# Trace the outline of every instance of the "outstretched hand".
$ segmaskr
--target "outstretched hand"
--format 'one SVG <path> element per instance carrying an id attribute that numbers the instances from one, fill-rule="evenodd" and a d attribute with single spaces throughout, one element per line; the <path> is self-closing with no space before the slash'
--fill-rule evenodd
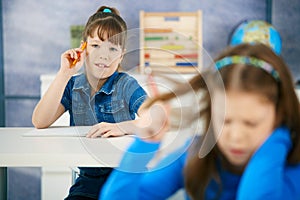
<path id="1" fill-rule="evenodd" d="M 169 115 L 170 111 L 169 106 L 161 102 L 157 102 L 148 108 L 141 111 L 139 118 L 135 120 L 125 121 L 118 123 L 112 123 L 102 122 L 95 125 L 91 128 L 86 137 L 91 138 L 95 138 L 99 137 L 106 138 L 112 136 L 122 136 L 128 134 L 135 134 L 144 140 L 151 141 L 161 141 L 166 132 L 168 131 L 170 126 L 169 119 Z"/>
<path id="2" fill-rule="evenodd" d="M 163 138 L 165 134 L 170 128 L 170 108 L 168 104 L 161 102 L 157 102 L 153 104 L 153 105 L 146 109 L 143 109 L 141 113 L 140 117 L 137 121 L 136 125 L 138 132 L 135 133 L 141 138 L 148 141 L 161 141 Z"/>

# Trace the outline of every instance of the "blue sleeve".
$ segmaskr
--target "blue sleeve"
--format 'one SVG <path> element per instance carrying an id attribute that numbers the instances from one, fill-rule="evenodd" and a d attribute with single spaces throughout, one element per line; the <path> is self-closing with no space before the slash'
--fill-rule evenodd
<path id="1" fill-rule="evenodd" d="M 71 110 L 72 104 L 72 90 L 74 82 L 74 77 L 72 77 L 68 82 L 66 87 L 65 88 L 61 101 L 61 103 L 64 107 L 66 111 L 69 110 Z"/>
<path id="2" fill-rule="evenodd" d="M 108 200 L 115 199 L 113 200 L 124 199 L 125 195 L 127 199 L 136 200 L 154 200 L 165 199 L 173 194 L 178 190 L 183 187 L 183 176 L 182 172 L 186 154 L 179 151 L 177 151 L 182 153 L 175 153 L 168 156 L 153 169 L 149 170 L 146 166 L 156 153 L 159 147 L 159 143 L 150 143 L 137 139 L 135 141 L 124 155 L 119 168 L 114 170 L 105 184 L 100 195 L 99 199 L 104 200 Z"/>
<path id="3" fill-rule="evenodd" d="M 278 199 L 285 199 L 289 200 L 300 199 L 300 178 L 299 180 L 300 172 L 300 166 L 288 167 L 286 165 L 286 159 L 289 151 L 292 145 L 289 130 L 285 127 L 280 127 L 275 130 L 263 144 L 255 153 L 250 160 L 241 179 L 237 195 L 237 199 L 241 200 L 245 200 L 249 199 L 253 200 Z"/>
<path id="4" fill-rule="evenodd" d="M 123 79 L 127 81 L 124 84 L 124 92 L 125 90 L 124 97 L 125 101 L 127 102 L 129 106 L 130 112 L 137 113 L 138 110 L 142 103 L 146 100 L 147 96 L 147 94 L 143 88 L 137 81 L 136 79 L 128 75 Z"/>

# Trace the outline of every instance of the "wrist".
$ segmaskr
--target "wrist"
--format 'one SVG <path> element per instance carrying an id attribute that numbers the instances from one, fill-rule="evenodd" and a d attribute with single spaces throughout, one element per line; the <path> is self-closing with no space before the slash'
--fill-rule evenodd
<path id="1" fill-rule="evenodd" d="M 72 76 L 72 74 L 70 74 L 60 69 L 57 74 L 56 77 L 60 80 L 65 81 L 69 81 Z"/>
<path id="2" fill-rule="evenodd" d="M 138 130 L 136 124 L 136 120 L 133 120 L 129 121 L 124 121 L 116 124 L 119 131 L 124 133 L 125 134 L 135 134 Z"/>

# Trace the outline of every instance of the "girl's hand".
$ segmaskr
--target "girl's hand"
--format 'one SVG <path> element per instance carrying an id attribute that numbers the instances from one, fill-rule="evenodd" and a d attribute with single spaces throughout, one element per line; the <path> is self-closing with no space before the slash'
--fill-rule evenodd
<path id="1" fill-rule="evenodd" d="M 170 109 L 169 105 L 161 102 L 157 102 L 147 109 L 142 109 L 141 113 L 140 118 L 136 120 L 136 125 L 137 131 L 135 132 L 138 136 L 147 141 L 153 141 L 157 142 L 162 140 L 165 134 L 170 128 L 170 119 L 169 117 L 170 113 Z"/>
<path id="2" fill-rule="evenodd" d="M 95 138 L 99 137 L 106 138 L 112 136 L 122 136 L 126 134 L 126 130 L 122 129 L 122 125 L 121 125 L 118 123 L 112 123 L 102 122 L 93 126 L 89 132 L 88 133 L 86 137 L 91 138 Z"/>
<path id="3" fill-rule="evenodd" d="M 288 153 L 292 146 L 289 129 L 283 125 L 282 127 L 276 128 L 266 141 L 262 145 L 254 154 L 251 158 L 244 171 L 239 186 L 236 199 L 242 199 L 242 200 L 251 198 L 252 199 L 285 199 L 286 196 L 288 196 L 290 191 L 283 191 L 287 188 L 283 187 L 286 185 L 292 186 L 290 181 L 288 184 L 284 181 L 288 181 L 285 176 L 286 165 L 286 161 Z"/>
<path id="4" fill-rule="evenodd" d="M 278 151 L 278 154 L 275 154 L 277 157 L 278 158 L 280 154 L 282 157 L 282 159 L 286 159 L 287 155 L 290 150 L 292 146 L 291 136 L 290 133 L 289 129 L 285 126 L 279 126 L 281 127 L 277 127 L 272 133 L 257 150 L 252 157 L 258 156 L 256 155 L 259 154 L 259 156 L 267 156 L 273 154 L 274 154 L 275 151 Z M 268 150 L 269 154 L 261 153 L 262 152 L 267 152 Z"/>
<path id="5" fill-rule="evenodd" d="M 166 132 L 169 130 L 169 106 L 162 103 L 162 102 L 158 102 L 154 104 L 149 108 L 145 109 L 141 109 L 140 116 L 137 120 L 124 121 L 119 123 L 110 123 L 102 122 L 94 125 L 88 133 L 86 137 L 90 138 L 94 138 L 101 137 L 106 138 L 112 136 L 122 136 L 128 134 L 135 134 L 145 140 L 150 141 L 161 141 Z"/>
<path id="6" fill-rule="evenodd" d="M 75 74 L 83 65 L 84 61 L 86 57 L 86 50 L 82 50 L 82 48 L 75 48 L 76 49 L 70 49 L 64 52 L 61 56 L 61 66 L 60 71 L 61 71 L 65 74 L 67 74 L 71 76 Z M 75 65 L 73 65 L 74 60 L 76 60 L 77 58 L 77 61 Z M 81 47 L 82 47 L 83 43 L 82 42 Z"/>

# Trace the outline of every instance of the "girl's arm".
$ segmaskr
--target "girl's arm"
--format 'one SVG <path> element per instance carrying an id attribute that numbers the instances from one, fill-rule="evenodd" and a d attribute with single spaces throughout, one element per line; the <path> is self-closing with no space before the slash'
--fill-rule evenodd
<path id="1" fill-rule="evenodd" d="M 282 199 L 295 199 L 300 198 L 300 190 L 295 190 L 294 188 L 300 187 L 299 181 L 300 171 L 300 166 L 293 168 L 294 172 L 286 167 L 287 163 L 286 162 L 287 155 L 292 145 L 289 130 L 285 127 L 280 127 L 275 130 L 265 142 L 257 151 L 253 156 L 249 162 L 245 170 L 240 183 L 239 188 L 237 195 L 237 199 L 249 199 L 253 200 L 264 199 L 275 199 L 273 200 Z M 295 173 L 296 177 L 287 176 L 291 173 Z"/>
<path id="2" fill-rule="evenodd" d="M 61 99 L 66 86 L 69 80 L 80 68 L 83 64 L 85 58 L 85 54 L 81 53 L 82 57 L 78 63 L 74 67 L 70 67 L 72 62 L 78 57 L 77 52 L 81 52 L 83 51 L 79 48 L 75 49 L 72 49 L 65 52 L 61 55 L 61 65 L 60 69 L 55 78 L 46 92 L 36 106 L 33 112 L 32 117 L 32 121 L 33 125 L 37 128 L 46 128 L 50 126 L 54 122 L 65 112 L 65 108 L 61 103 Z"/>
<path id="3" fill-rule="evenodd" d="M 59 71 L 54 80 L 49 87 L 36 106 L 33 112 L 32 117 L 32 121 L 33 125 L 37 128 L 46 128 L 48 127 L 60 117 L 65 111 L 65 110 L 64 106 L 60 103 L 62 98 L 65 87 L 70 77 L 66 77 L 63 73 L 62 75 Z"/>
<path id="4" fill-rule="evenodd" d="M 185 160 L 185 148 L 180 149 L 174 153 L 168 156 L 157 165 L 154 169 L 148 170 L 146 166 L 156 153 L 160 143 L 154 142 L 146 142 L 139 139 L 136 139 L 125 154 L 120 164 L 119 168 L 114 170 L 107 181 L 101 192 L 99 199 L 104 200 L 109 199 L 120 200 L 124 198 L 134 200 L 143 200 L 152 199 L 159 200 L 168 198 L 178 190 L 183 187 L 183 167 Z"/>
<path id="5" fill-rule="evenodd" d="M 183 176 L 182 172 L 185 161 L 186 151 L 188 143 L 173 153 L 169 155 L 158 164 L 154 169 L 148 170 L 147 165 L 156 153 L 163 138 L 169 127 L 169 119 L 168 106 L 160 102 L 157 102 L 149 108 L 144 110 L 141 114 L 141 117 L 135 122 L 138 122 L 136 126 L 138 131 L 141 131 L 136 134 L 144 140 L 137 138 L 124 155 L 119 168 L 113 171 L 101 192 L 100 197 L 101 200 L 112 199 L 124 199 L 124 197 L 134 200 L 157 199 L 165 199 L 175 193 L 178 189 L 183 187 Z"/>
<path id="6" fill-rule="evenodd" d="M 143 102 L 147 99 L 147 95 L 143 88 L 139 85 L 137 81 L 128 75 L 124 75 L 119 81 L 118 90 L 122 90 L 124 94 L 124 98 L 125 102 L 129 105 L 128 112 L 138 114 L 136 115 L 140 116 Z M 135 120 L 129 120 L 121 122 L 117 123 L 102 122 L 94 125 L 88 133 L 87 137 L 93 138 L 100 137 L 120 136 L 128 134 L 133 134 L 141 131 L 137 129 L 138 122 Z"/>
<path id="7" fill-rule="evenodd" d="M 101 136 L 101 137 L 118 136 L 126 134 L 130 134 L 136 133 L 139 137 L 144 138 L 148 138 L 151 140 L 155 140 L 155 137 L 158 136 L 157 140 L 160 141 L 164 134 L 163 130 L 167 130 L 169 125 L 168 118 L 168 112 L 167 107 L 160 103 L 157 103 L 141 112 L 141 116 L 137 119 L 133 120 L 125 121 L 117 123 L 110 123 L 102 122 L 95 125 L 91 128 L 87 135 L 87 137 L 95 138 Z"/>

